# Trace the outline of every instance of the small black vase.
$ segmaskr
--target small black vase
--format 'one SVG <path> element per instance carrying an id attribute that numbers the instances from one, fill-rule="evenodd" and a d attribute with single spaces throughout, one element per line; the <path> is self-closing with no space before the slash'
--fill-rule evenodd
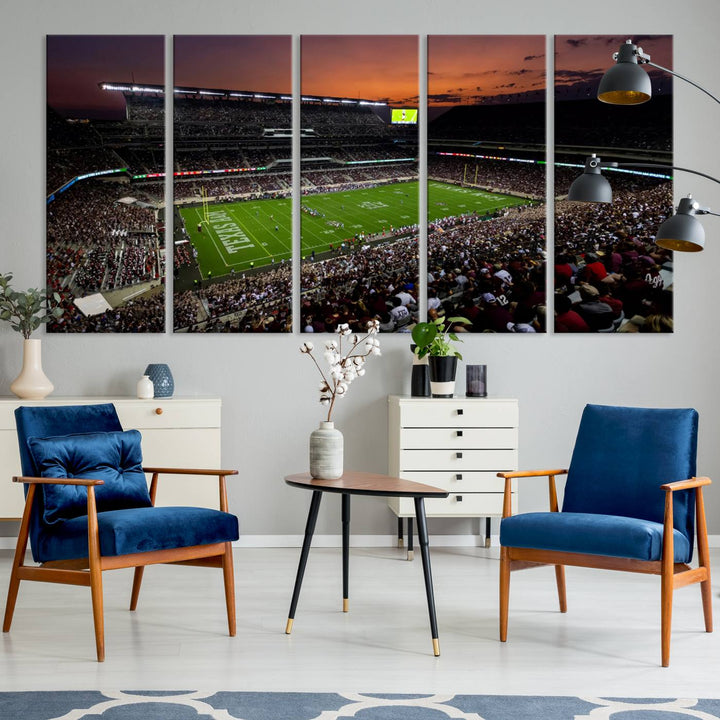
<path id="1" fill-rule="evenodd" d="M 452 398 L 454 394 L 456 372 L 457 368 L 457 356 L 429 356 L 430 384 L 432 397 L 447 398 Z"/>
<path id="2" fill-rule="evenodd" d="M 416 345 L 411 343 L 411 351 L 413 354 L 413 361 L 411 379 L 411 397 L 430 397 L 429 368 L 427 355 L 420 360 L 415 353 Z"/>

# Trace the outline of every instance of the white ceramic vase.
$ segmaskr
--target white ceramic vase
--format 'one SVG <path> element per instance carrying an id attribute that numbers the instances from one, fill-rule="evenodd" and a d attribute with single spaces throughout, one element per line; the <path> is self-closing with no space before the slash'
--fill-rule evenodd
<path id="1" fill-rule="evenodd" d="M 154 384 L 148 375 L 143 375 L 137 384 L 137 397 L 140 399 L 152 399 L 154 396 Z"/>
<path id="2" fill-rule="evenodd" d="M 313 478 L 320 479 L 339 479 L 343 473 L 343 434 L 334 427 L 334 421 L 321 421 L 319 428 L 311 432 L 309 450 L 310 473 Z"/>
<path id="3" fill-rule="evenodd" d="M 23 364 L 21 373 L 13 382 L 10 387 L 11 391 L 21 399 L 34 400 L 43 399 L 53 391 L 54 387 L 43 371 L 41 360 L 41 339 L 25 339 L 23 346 Z"/>

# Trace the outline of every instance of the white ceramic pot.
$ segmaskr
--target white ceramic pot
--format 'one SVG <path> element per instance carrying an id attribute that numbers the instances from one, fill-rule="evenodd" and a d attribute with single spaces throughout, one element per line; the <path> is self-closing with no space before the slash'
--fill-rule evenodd
<path id="1" fill-rule="evenodd" d="M 41 339 L 25 339 L 23 346 L 23 364 L 21 373 L 13 382 L 10 387 L 11 391 L 21 399 L 35 400 L 44 398 L 52 392 L 54 387 L 43 371 L 41 361 Z"/>
<path id="2" fill-rule="evenodd" d="M 137 397 L 140 399 L 152 399 L 154 396 L 154 384 L 148 375 L 144 375 L 137 383 Z"/>
<path id="3" fill-rule="evenodd" d="M 311 432 L 309 450 L 310 473 L 313 478 L 320 479 L 339 479 L 343 473 L 343 434 L 335 428 L 332 421 L 322 421 L 319 428 Z"/>

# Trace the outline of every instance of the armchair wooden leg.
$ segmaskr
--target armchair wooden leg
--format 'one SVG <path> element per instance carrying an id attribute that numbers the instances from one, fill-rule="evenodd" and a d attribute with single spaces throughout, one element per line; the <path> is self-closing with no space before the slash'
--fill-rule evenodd
<path id="1" fill-rule="evenodd" d="M 706 632 L 713 632 L 711 581 L 709 551 L 704 503 L 702 489 L 700 486 L 696 491 L 696 518 L 699 566 L 705 568 L 707 575 L 705 580 L 700 582 L 704 619 Z"/>
<path id="2" fill-rule="evenodd" d="M 3 625 L 3 633 L 9 632 L 12 621 L 19 588 L 20 580 L 18 576 L 18 570 L 24 563 L 24 558 L 27 548 L 29 533 L 29 525 L 30 517 L 36 486 L 31 484 L 29 487 L 17 542 L 10 578 Z"/>
<path id="3" fill-rule="evenodd" d="M 562 613 L 567 613 L 566 585 L 565 580 L 565 569 L 563 565 L 556 565 L 555 570 L 556 580 L 560 611 Z"/>
<path id="4" fill-rule="evenodd" d="M 134 569 L 134 573 L 130 605 L 130 611 L 135 611 L 137 606 L 140 590 L 144 572 L 144 566 L 139 566 Z"/>
<path id="5" fill-rule="evenodd" d="M 672 569 L 668 575 L 663 568 L 661 579 L 661 649 L 662 667 L 669 667 L 671 630 L 673 593 L 673 582 Z"/>
<path id="6" fill-rule="evenodd" d="M 232 544 L 229 542 L 225 544 L 225 552 L 222 558 L 222 563 L 227 612 L 229 635 L 233 638 L 236 634 L 236 616 L 235 593 L 234 573 L 232 549 Z"/>
<path id="7" fill-rule="evenodd" d="M 91 589 L 93 616 L 96 640 L 96 644 L 97 658 L 98 662 L 103 662 L 105 658 L 104 637 L 104 617 L 103 600 L 102 573 L 98 569 L 97 577 L 91 577 Z"/>
<path id="8" fill-rule="evenodd" d="M 499 588 L 500 596 L 499 600 L 500 604 L 500 642 L 506 642 L 507 638 L 508 616 L 510 577 L 510 566 L 509 551 L 507 547 L 502 547 L 500 557 L 500 575 Z"/>
<path id="9" fill-rule="evenodd" d="M 99 533 L 94 491 L 91 485 L 88 489 L 88 528 L 89 568 L 94 626 L 95 630 L 97 659 L 99 663 L 105 660 L 104 634 L 104 619 L 102 573 L 100 555 Z"/>

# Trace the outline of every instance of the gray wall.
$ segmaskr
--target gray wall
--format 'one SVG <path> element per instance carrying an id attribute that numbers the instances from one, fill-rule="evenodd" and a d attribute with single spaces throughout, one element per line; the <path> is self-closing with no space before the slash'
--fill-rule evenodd
<path id="1" fill-rule="evenodd" d="M 513 0 L 485 5 L 473 0 L 366 0 L 362 2 L 274 0 L 214 0 L 208 4 L 187 0 L 27 0 L 23 2 L 1 1 L 0 54 L 2 109 L 0 117 L 0 271 L 13 271 L 20 287 L 37 286 L 44 283 L 44 172 L 45 34 L 142 33 L 173 34 L 192 33 L 367 33 L 626 34 L 673 33 L 676 70 L 720 94 L 719 4 L 714 0 L 637 2 L 569 3 L 565 0 Z M 174 336 L 170 333 L 156 336 L 43 336 L 44 369 L 56 386 L 55 395 L 130 395 L 147 362 L 168 362 L 173 369 L 178 395 L 220 395 L 223 399 L 223 463 L 242 471 L 230 499 L 246 534 L 301 534 L 309 497 L 282 484 L 283 474 L 306 469 L 307 436 L 323 415 L 316 400 L 316 378 L 311 364 L 297 352 L 301 336 Z M 586 402 L 656 406 L 695 406 L 702 416 L 698 473 L 720 478 L 720 413 L 716 390 L 718 347 L 717 270 L 720 252 L 720 220 L 705 217 L 708 247 L 702 255 L 677 255 L 675 279 L 675 334 L 668 336 L 627 335 L 563 336 L 474 336 L 467 339 L 464 349 L 466 361 L 487 363 L 492 394 L 519 397 L 521 412 L 520 464 L 523 468 L 566 465 L 580 413 Z M 345 433 L 346 467 L 381 472 L 387 470 L 386 395 L 409 391 L 408 336 L 382 337 L 383 351 L 337 409 L 336 422 Z M 675 93 L 675 157 L 678 164 L 720 176 L 717 130 L 720 108 L 700 92 L 678 80 Z M 382 501 L 370 499 L 353 504 L 353 533 L 392 533 L 395 521 Z M 10 395 L 9 385 L 20 369 L 21 339 L 5 325 L 0 330 L 0 395 Z M 690 192 L 706 204 L 719 207 L 720 187 L 691 175 L 679 175 L 675 185 L 678 198 Z M 521 510 L 545 508 L 545 483 L 521 485 Z M 338 533 L 337 498 L 328 498 L 318 523 L 318 533 Z M 710 532 L 720 534 L 720 490 L 711 487 L 707 497 Z M 476 527 L 468 521 L 434 521 L 433 533 L 466 533 Z"/>

